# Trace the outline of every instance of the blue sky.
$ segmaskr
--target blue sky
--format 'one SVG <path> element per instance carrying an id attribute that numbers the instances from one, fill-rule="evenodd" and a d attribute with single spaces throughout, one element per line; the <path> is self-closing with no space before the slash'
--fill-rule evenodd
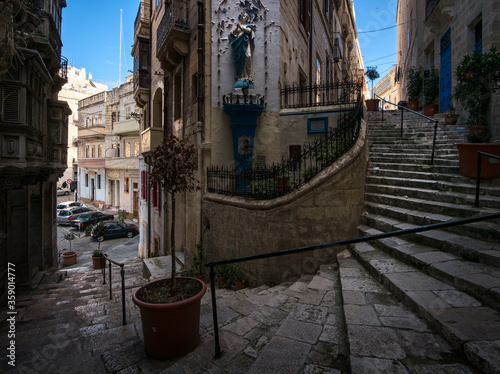
<path id="1" fill-rule="evenodd" d="M 107 84 L 110 89 L 117 85 L 119 77 L 120 45 L 120 9 L 122 9 L 123 31 L 123 37 L 121 59 L 121 82 L 125 82 L 125 77 L 131 73 L 127 70 L 133 70 L 133 60 L 130 54 L 133 41 L 133 28 L 140 1 L 136 0 L 67 0 L 67 8 L 63 8 L 62 37 L 63 44 L 62 55 L 68 58 L 68 64 L 80 68 L 85 68 L 87 72 L 92 73 L 94 81 Z M 388 73 L 390 69 L 396 62 L 396 30 L 395 26 L 396 21 L 397 0 L 354 0 L 359 42 L 366 66 L 377 66 L 381 77 Z M 372 32 L 384 28 L 391 28 L 383 31 Z"/>

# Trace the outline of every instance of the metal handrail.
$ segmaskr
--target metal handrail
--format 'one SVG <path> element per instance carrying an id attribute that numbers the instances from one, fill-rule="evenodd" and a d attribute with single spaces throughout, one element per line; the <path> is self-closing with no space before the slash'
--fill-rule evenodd
<path id="1" fill-rule="evenodd" d="M 439 229 L 466 224 L 500 218 L 500 212 L 491 214 L 433 224 L 383 233 L 333 242 L 301 247 L 241 257 L 215 261 L 206 262 L 204 267 L 210 267 L 210 278 L 213 318 L 215 346 L 215 359 L 221 358 L 221 352 L 219 338 L 215 288 L 215 267 L 228 264 L 244 262 L 275 257 L 331 248 L 393 237 Z"/>
<path id="2" fill-rule="evenodd" d="M 476 186 L 476 190 L 475 207 L 479 207 L 479 199 L 480 183 L 481 171 L 482 157 L 483 155 L 487 157 L 494 158 L 500 160 L 500 156 L 486 153 L 481 151 L 478 151 L 478 162 L 477 167 Z"/>
<path id="3" fill-rule="evenodd" d="M 395 106 L 402 110 L 401 113 L 401 138 L 403 135 L 404 111 L 408 111 L 419 116 L 424 118 L 430 121 L 434 122 L 434 134 L 433 138 L 432 151 L 430 165 L 434 165 L 435 146 L 437 135 L 437 125 L 439 121 L 430 117 L 426 116 L 421 113 L 412 110 L 404 106 L 402 106 L 398 104 L 393 103 L 382 98 L 376 94 L 373 95 L 375 96 L 384 102 Z M 383 104 L 382 107 L 382 121 L 384 120 L 383 115 L 384 111 L 383 108 Z"/>
<path id="4" fill-rule="evenodd" d="M 125 279 L 124 264 L 115 261 L 110 259 L 107 254 L 103 254 L 109 263 L 109 284 L 110 300 L 112 300 L 112 277 L 111 273 L 112 267 L 112 263 L 120 267 L 121 282 L 122 304 L 122 325 L 126 325 L 126 316 L 125 293 Z M 102 270 L 103 276 L 103 284 L 106 284 L 106 266 L 104 266 Z"/>

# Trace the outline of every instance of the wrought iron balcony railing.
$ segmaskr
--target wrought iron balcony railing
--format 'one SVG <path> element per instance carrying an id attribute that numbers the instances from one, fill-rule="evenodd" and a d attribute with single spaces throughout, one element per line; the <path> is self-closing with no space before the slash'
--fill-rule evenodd
<path id="1" fill-rule="evenodd" d="M 340 83 L 324 84 L 309 86 L 286 86 L 280 91 L 281 101 L 280 105 L 282 109 L 287 108 L 299 108 L 325 106 L 345 104 L 355 102 L 358 91 L 358 83 L 346 82 L 338 82 Z"/>
<path id="2" fill-rule="evenodd" d="M 157 53 L 158 53 L 166 39 L 172 28 L 174 28 L 185 31 L 189 31 L 188 24 L 188 5 L 187 1 L 171 1 L 166 4 L 166 7 L 164 15 L 157 30 Z"/>
<path id="3" fill-rule="evenodd" d="M 67 80 L 68 75 L 67 73 L 67 69 L 68 61 L 66 57 L 62 56 L 61 55 L 60 61 L 60 65 L 59 76 L 64 79 Z"/>

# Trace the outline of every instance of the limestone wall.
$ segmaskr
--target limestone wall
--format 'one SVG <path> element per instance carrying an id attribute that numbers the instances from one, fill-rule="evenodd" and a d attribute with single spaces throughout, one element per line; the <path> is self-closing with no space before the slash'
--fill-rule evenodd
<path id="1" fill-rule="evenodd" d="M 302 188 L 280 198 L 269 201 L 257 201 L 211 194 L 204 194 L 202 226 L 203 240 L 207 261 L 261 253 L 346 239 L 357 236 L 357 228 L 363 210 L 364 189 L 368 151 L 366 137 L 366 124 L 363 122 L 358 142 L 348 153 Z M 263 283 L 276 284 L 293 278 L 302 273 L 315 273 L 320 263 L 335 262 L 335 254 L 342 248 L 320 251 L 244 263 L 239 266 L 249 284 L 258 285 Z"/>

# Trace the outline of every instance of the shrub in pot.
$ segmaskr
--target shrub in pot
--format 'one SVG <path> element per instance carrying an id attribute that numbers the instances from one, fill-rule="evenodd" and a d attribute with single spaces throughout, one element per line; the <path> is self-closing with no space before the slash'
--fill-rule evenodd
<path id="1" fill-rule="evenodd" d="M 72 232 L 69 232 L 64 235 L 64 239 L 66 239 L 69 243 L 70 249 L 69 251 L 62 254 L 63 260 L 63 265 L 66 266 L 70 266 L 75 264 L 76 263 L 77 253 L 79 252 L 73 251 L 72 250 L 72 241 L 77 238 L 76 237 Z"/>
<path id="2" fill-rule="evenodd" d="M 372 85 L 372 89 L 371 91 L 373 96 L 373 81 L 378 78 L 380 76 L 377 70 L 377 66 L 369 66 L 371 67 L 367 67 L 366 74 L 367 78 L 371 81 Z M 367 110 L 370 111 L 378 111 L 379 101 L 379 99 L 372 99 L 374 98 L 366 100 Z"/>
<path id="3" fill-rule="evenodd" d="M 423 97 L 424 99 L 423 114 L 427 116 L 431 116 L 437 113 L 438 106 L 437 106 L 436 102 L 439 95 L 439 73 L 437 69 L 433 69 L 429 71 L 428 77 L 424 78 Z"/>
<path id="4" fill-rule="evenodd" d="M 199 183 L 194 174 L 197 167 L 197 154 L 193 145 L 187 147 L 184 142 L 171 134 L 164 138 L 163 142 L 154 149 L 152 161 L 151 183 L 159 183 L 164 191 L 170 195 L 171 201 L 171 249 L 172 261 L 171 278 L 162 279 L 151 282 L 139 288 L 132 296 L 134 303 L 140 308 L 145 348 L 147 355 L 159 359 L 166 359 L 186 354 L 195 348 L 199 341 L 200 302 L 206 291 L 206 284 L 199 279 L 186 277 L 177 277 L 176 272 L 175 249 L 175 194 L 179 192 L 193 192 L 199 189 Z M 166 198 L 164 204 L 164 218 L 168 215 Z"/>
<path id="5" fill-rule="evenodd" d="M 487 52 L 475 51 L 471 54 L 465 55 L 457 67 L 455 73 L 457 82 L 455 86 L 454 96 L 468 113 L 467 123 L 470 132 L 467 138 L 469 143 L 456 143 L 459 151 L 460 172 L 462 176 L 477 177 L 477 150 L 496 155 L 500 155 L 500 143 L 490 143 L 492 137 L 488 125 L 488 114 L 493 95 L 500 87 L 500 54 L 493 47 Z M 481 178 L 495 178 L 500 177 L 500 163 L 491 163 L 489 157 L 483 157 L 481 167 Z"/>
<path id="6" fill-rule="evenodd" d="M 418 109 L 419 103 L 422 93 L 423 82 L 422 73 L 422 66 L 418 67 L 411 67 L 408 72 L 407 93 L 408 100 L 407 107 L 412 110 L 417 111 Z"/>
<path id="7" fill-rule="evenodd" d="M 94 250 L 91 257 L 94 269 L 101 269 L 105 267 L 106 263 L 106 258 L 102 252 L 99 251 L 101 250 Z"/>

